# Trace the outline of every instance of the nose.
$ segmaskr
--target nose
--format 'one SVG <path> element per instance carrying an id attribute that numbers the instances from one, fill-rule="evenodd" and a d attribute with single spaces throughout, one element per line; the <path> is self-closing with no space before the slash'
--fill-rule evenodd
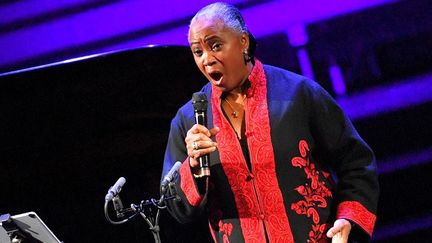
<path id="1" fill-rule="evenodd" d="M 206 66 L 210 66 L 216 63 L 216 59 L 215 58 L 211 52 L 204 52 L 203 55 L 203 65 Z"/>

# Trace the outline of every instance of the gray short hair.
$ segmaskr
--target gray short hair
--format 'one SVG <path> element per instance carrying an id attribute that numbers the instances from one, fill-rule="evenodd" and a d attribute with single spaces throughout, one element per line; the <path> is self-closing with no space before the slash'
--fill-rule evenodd
<path id="1" fill-rule="evenodd" d="M 254 57 L 257 44 L 256 40 L 252 34 L 248 29 L 242 16 L 239 10 L 235 6 L 225 3 L 221 2 L 217 2 L 206 6 L 197 12 L 197 13 L 192 19 L 190 24 L 189 29 L 192 24 L 200 18 L 211 19 L 216 19 L 221 21 L 227 27 L 233 30 L 239 34 L 246 33 L 249 37 L 249 43 L 248 54 L 253 64 L 255 63 Z"/>
<path id="2" fill-rule="evenodd" d="M 197 13 L 192 19 L 190 25 L 191 25 L 198 19 L 203 17 L 207 19 L 217 19 L 223 22 L 225 26 L 235 31 L 239 34 L 245 33 L 249 33 L 247 27 L 241 14 L 239 10 L 235 6 L 225 3 L 221 2 L 217 2 L 206 6 L 197 12 Z"/>

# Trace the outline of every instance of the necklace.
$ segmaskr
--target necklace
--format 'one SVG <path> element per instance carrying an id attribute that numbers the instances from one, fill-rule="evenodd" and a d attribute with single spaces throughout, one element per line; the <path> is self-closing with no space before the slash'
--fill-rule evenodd
<path id="1" fill-rule="evenodd" d="M 230 114 L 234 117 L 232 118 L 238 118 L 238 113 L 234 108 L 230 102 L 229 102 L 227 98 L 224 98 L 224 99 L 227 103 L 233 112 Z M 245 95 L 243 98 L 242 102 L 244 105 L 244 102 L 247 96 Z"/>

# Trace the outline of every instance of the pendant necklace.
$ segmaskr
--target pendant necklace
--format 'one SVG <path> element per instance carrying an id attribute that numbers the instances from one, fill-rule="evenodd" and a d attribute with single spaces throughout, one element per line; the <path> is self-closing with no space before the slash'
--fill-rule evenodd
<path id="1" fill-rule="evenodd" d="M 232 118 L 238 118 L 239 113 L 238 115 L 238 113 L 227 99 L 228 98 L 224 98 L 224 99 L 227 103 L 233 112 L 230 114 L 234 117 Z M 245 95 L 242 101 L 243 101 L 243 104 L 244 106 L 244 102 L 247 96 Z"/>

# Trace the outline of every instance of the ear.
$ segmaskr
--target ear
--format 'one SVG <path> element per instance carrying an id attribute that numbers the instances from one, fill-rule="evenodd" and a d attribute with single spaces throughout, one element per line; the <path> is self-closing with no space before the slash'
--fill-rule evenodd
<path id="1" fill-rule="evenodd" d="M 249 37 L 248 33 L 244 32 L 241 34 L 240 41 L 242 48 L 242 50 L 248 50 L 249 48 Z"/>

